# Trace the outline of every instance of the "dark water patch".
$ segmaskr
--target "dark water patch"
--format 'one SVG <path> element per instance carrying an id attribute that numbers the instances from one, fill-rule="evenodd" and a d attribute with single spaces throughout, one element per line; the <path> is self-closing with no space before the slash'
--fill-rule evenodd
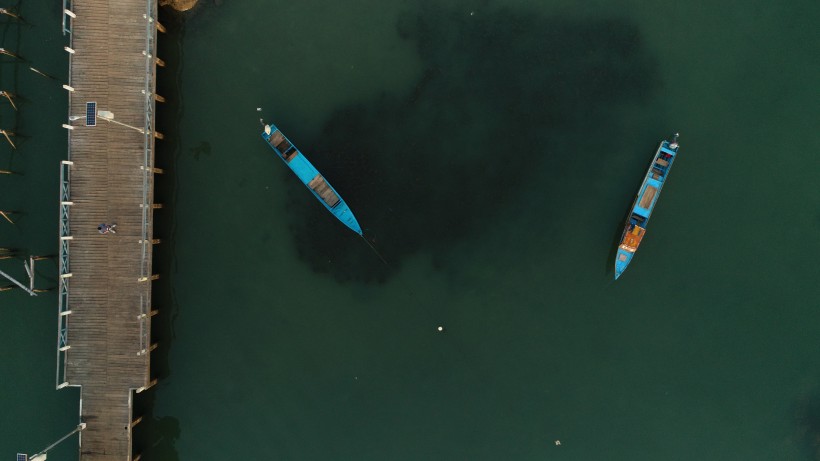
<path id="1" fill-rule="evenodd" d="M 181 430 L 178 419 L 171 417 L 157 417 L 152 415 L 153 398 L 143 399 L 149 405 L 141 423 L 133 428 L 133 445 L 135 449 L 135 455 L 141 455 L 142 459 L 151 459 L 167 461 L 174 461 L 180 458 L 175 446 L 177 440 L 181 434 Z M 136 406 L 134 410 L 140 410 Z"/>
<path id="2" fill-rule="evenodd" d="M 199 160 L 201 156 L 211 156 L 211 144 L 205 141 L 201 141 L 194 147 L 189 149 L 193 157 L 197 160 Z"/>
<path id="3" fill-rule="evenodd" d="M 528 11 L 501 8 L 471 15 L 463 10 L 428 6 L 397 21 L 398 36 L 414 42 L 426 68 L 416 85 L 405 94 L 383 94 L 374 100 L 342 108 L 333 113 L 315 144 L 301 146 L 353 209 L 366 233 L 391 263 L 387 269 L 363 242 L 359 244 L 319 205 L 302 189 L 293 186 L 291 193 L 298 195 L 289 214 L 299 254 L 318 272 L 332 274 L 338 281 L 383 281 L 407 257 L 420 252 L 431 253 L 435 261 L 446 261 L 448 248 L 457 242 L 482 232 L 485 227 L 496 227 L 499 212 L 518 199 L 538 202 L 551 193 L 551 183 L 572 168 L 584 168 L 587 176 L 598 174 L 605 150 L 597 149 L 616 125 L 620 105 L 645 102 L 660 83 L 653 58 L 648 54 L 637 26 L 620 19 L 601 20 L 542 16 Z"/>
<path id="4" fill-rule="evenodd" d="M 801 444 L 807 460 L 820 460 L 820 394 L 815 393 L 798 402 L 795 419 L 797 434 Z"/>

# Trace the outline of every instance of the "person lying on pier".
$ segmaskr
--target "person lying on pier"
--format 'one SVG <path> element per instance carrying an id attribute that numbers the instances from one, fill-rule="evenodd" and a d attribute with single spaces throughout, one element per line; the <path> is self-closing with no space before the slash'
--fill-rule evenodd
<path id="1" fill-rule="evenodd" d="M 114 224 L 110 225 L 103 223 L 102 223 L 97 228 L 100 234 L 115 233 L 116 233 L 115 227 L 118 225 Z"/>

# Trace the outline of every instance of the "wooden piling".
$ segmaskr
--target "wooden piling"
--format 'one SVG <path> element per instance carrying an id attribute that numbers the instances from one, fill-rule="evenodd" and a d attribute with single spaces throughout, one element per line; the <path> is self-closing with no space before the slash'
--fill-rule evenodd
<path id="1" fill-rule="evenodd" d="M 5 55 L 12 57 L 16 59 L 22 59 L 20 56 L 13 52 L 5 49 L 4 48 L 0 48 L 0 54 Z"/>
<path id="2" fill-rule="evenodd" d="M 7 221 L 12 224 L 15 224 L 15 222 L 11 219 L 9 215 L 14 213 L 16 212 L 10 211 L 6 211 L 0 210 L 0 216 L 1 216 Z"/>
<path id="3" fill-rule="evenodd" d="M 10 103 L 15 111 L 17 110 L 17 107 L 13 99 L 14 95 L 13 94 L 6 91 L 0 91 L 0 96 L 5 97 Z"/>
<path id="4" fill-rule="evenodd" d="M 22 21 L 21 17 L 15 13 L 5 8 L 0 8 L 0 14 L 8 16 L 18 20 Z"/>
<path id="5" fill-rule="evenodd" d="M 11 139 L 10 136 L 14 136 L 13 132 L 1 129 L 0 130 L 0 134 L 2 134 L 9 143 L 13 149 L 16 149 L 16 146 Z"/>

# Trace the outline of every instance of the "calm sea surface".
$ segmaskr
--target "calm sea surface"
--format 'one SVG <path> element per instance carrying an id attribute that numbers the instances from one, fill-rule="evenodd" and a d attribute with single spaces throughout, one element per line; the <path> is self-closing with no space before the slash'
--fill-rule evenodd
<path id="1" fill-rule="evenodd" d="M 820 460 L 820 220 L 819 3 L 807 1 L 772 2 L 524 1 L 249 1 L 205 2 L 185 15 L 164 11 L 160 55 L 169 65 L 160 72 L 161 105 L 157 165 L 167 171 L 158 181 L 157 248 L 154 339 L 160 344 L 151 361 L 160 384 L 137 400 L 136 448 L 147 460 Z M 24 62 L 0 55 L 0 89 L 17 93 L 18 112 L 0 99 L 0 128 L 17 132 L 15 152 L 0 137 L 0 168 L 24 174 L 0 177 L 0 210 L 19 211 L 16 227 L 0 220 L 0 246 L 43 255 L 57 253 L 59 159 L 64 159 L 67 63 L 58 7 L 23 1 L 18 6 L 28 25 L 0 17 L 1 46 L 22 55 Z M 19 291 L 0 292 L 0 458 L 41 449 L 76 425 L 79 391 L 54 389 L 57 299 L 53 292 L 31 298 Z M 613 251 L 626 213 L 657 143 L 676 131 L 681 132 L 679 156 L 637 257 L 618 283 L 612 283 Z M 259 138 L 259 117 L 277 124 L 339 190 L 388 264 L 324 210 Z M 56 286 L 56 261 L 38 265 L 38 286 Z M 50 459 L 77 459 L 76 437 L 50 454 Z M 24 279 L 21 260 L 0 260 L 0 269 Z M 54 81 L 28 70 L 32 66 L 58 78 Z"/>

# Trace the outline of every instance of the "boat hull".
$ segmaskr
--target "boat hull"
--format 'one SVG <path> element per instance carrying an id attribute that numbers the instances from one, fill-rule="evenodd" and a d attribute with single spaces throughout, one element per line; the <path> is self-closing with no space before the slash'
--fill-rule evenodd
<path id="1" fill-rule="evenodd" d="M 323 206 L 341 222 L 356 233 L 362 236 L 362 230 L 352 211 L 338 193 L 293 143 L 273 124 L 267 124 L 261 136 L 278 156 L 297 176 Z"/>
<path id="2" fill-rule="evenodd" d="M 676 157 L 679 148 L 676 135 L 673 141 L 665 140 L 661 142 L 654 156 L 630 209 L 617 250 L 615 262 L 615 280 L 619 278 L 634 258 L 636 252 L 645 234 L 648 222 L 655 207 L 663 186 L 667 181 L 669 172 Z"/>

